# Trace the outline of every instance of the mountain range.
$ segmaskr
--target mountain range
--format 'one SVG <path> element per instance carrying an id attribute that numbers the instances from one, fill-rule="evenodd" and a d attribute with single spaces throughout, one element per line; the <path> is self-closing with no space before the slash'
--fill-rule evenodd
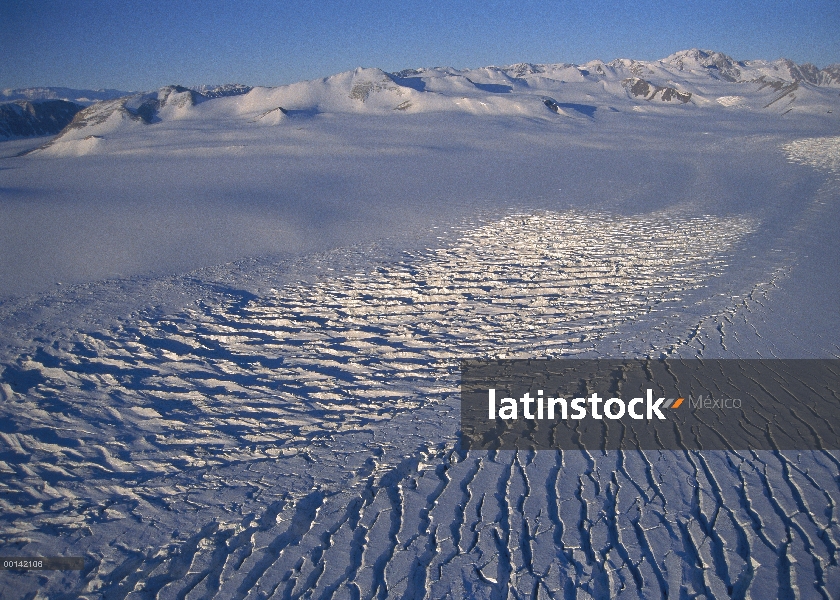
<path id="1" fill-rule="evenodd" d="M 581 65 L 522 63 L 462 70 L 446 67 L 411 69 L 390 73 L 374 68 L 360 68 L 320 79 L 271 88 L 236 84 L 190 88 L 174 85 L 143 93 L 42 88 L 3 91 L 3 96 L 17 102 L 0 104 L 0 136 L 9 137 L 61 133 L 36 152 L 73 155 L 105 151 L 102 141 L 145 126 L 166 121 L 224 121 L 233 127 L 276 126 L 289 120 L 328 113 L 406 114 L 436 112 L 460 112 L 548 119 L 594 119 L 607 112 L 646 112 L 666 110 L 749 110 L 783 114 L 791 112 L 828 115 L 839 111 L 840 64 L 820 69 L 809 63 L 799 65 L 787 59 L 739 61 L 719 52 L 691 48 L 657 61 L 618 59 L 608 62 L 596 60 Z"/>

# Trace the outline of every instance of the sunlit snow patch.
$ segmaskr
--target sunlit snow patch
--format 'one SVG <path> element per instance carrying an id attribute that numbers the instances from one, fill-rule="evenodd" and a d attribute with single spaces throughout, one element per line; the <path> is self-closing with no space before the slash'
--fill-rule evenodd
<path id="1" fill-rule="evenodd" d="M 740 96 L 734 95 L 732 96 L 726 96 L 718 97 L 716 101 L 723 106 L 727 107 L 736 108 L 750 108 L 746 103 L 746 99 Z"/>
<path id="2" fill-rule="evenodd" d="M 97 152 L 102 144 L 103 136 L 89 135 L 81 139 L 72 139 L 54 142 L 52 145 L 41 151 L 45 154 L 58 157 L 81 156 Z"/>
<path id="3" fill-rule="evenodd" d="M 174 463 L 225 464 L 262 458 L 278 449 L 304 448 L 315 438 L 357 430 L 402 411 L 440 400 L 457 386 L 457 360 L 469 357 L 540 357 L 576 355 L 642 316 L 683 298 L 726 269 L 726 252 L 755 226 L 744 218 L 682 217 L 662 213 L 629 217 L 587 212 L 548 213 L 513 215 L 465 233 L 455 245 L 405 253 L 402 261 L 363 267 L 359 273 L 286 286 L 259 297 L 227 291 L 177 314 L 140 313 L 120 326 L 102 331 L 74 331 L 30 336 L 32 346 L 2 360 L 6 367 L 0 378 L 9 381 L 13 392 L 4 407 L 9 419 L 20 421 L 18 438 L 38 458 L 29 464 L 36 471 L 58 461 L 70 472 L 87 472 L 87 461 L 102 462 L 82 445 L 68 454 L 58 447 L 40 457 L 37 431 L 54 431 L 60 413 L 61 429 L 78 438 L 122 440 L 124 457 L 142 470 L 160 473 L 176 470 Z M 53 407 L 48 414 L 37 408 L 45 400 Z M 697 244 L 698 231 L 707 243 Z"/>
<path id="4" fill-rule="evenodd" d="M 835 175 L 840 175 L 840 136 L 826 137 L 807 138 L 795 141 L 782 146 L 788 157 L 793 162 L 809 165 L 816 168 L 828 170 Z"/>

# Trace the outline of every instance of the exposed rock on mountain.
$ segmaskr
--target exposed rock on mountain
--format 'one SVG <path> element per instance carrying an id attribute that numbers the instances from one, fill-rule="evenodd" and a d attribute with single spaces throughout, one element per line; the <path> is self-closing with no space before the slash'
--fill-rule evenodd
<path id="1" fill-rule="evenodd" d="M 193 106 L 202 100 L 207 98 L 198 92 L 181 86 L 174 85 L 162 88 L 156 92 L 133 97 L 123 103 L 123 108 L 134 117 L 139 118 L 146 123 L 153 123 L 157 117 L 157 113 L 166 106 L 182 109 Z"/>
<path id="2" fill-rule="evenodd" d="M 634 97 L 641 97 L 649 101 L 656 99 L 665 102 L 673 102 L 686 103 L 690 101 L 692 94 L 687 92 L 682 92 L 672 87 L 662 87 L 654 85 L 644 79 L 636 78 L 629 78 L 622 81 L 622 85 L 626 88 L 629 94 Z"/>
<path id="3" fill-rule="evenodd" d="M 826 67 L 821 70 L 821 85 L 840 85 L 840 64 L 834 64 Z"/>
<path id="4" fill-rule="evenodd" d="M 554 112 L 559 114 L 561 111 L 559 104 L 551 98 L 546 98 L 542 100 L 546 107 Z"/>
<path id="5" fill-rule="evenodd" d="M 222 84 L 224 85 L 212 86 L 204 85 L 190 88 L 206 98 L 214 98 L 240 95 L 245 94 L 251 91 L 254 87 L 241 84 Z"/>
<path id="6" fill-rule="evenodd" d="M 796 99 L 794 92 L 798 90 L 800 86 L 799 82 L 795 82 L 787 85 L 783 85 L 779 87 L 771 86 L 779 92 L 774 98 L 763 107 L 768 108 L 778 103 L 781 106 L 787 107 L 791 106 Z M 791 108 L 787 108 L 784 112 L 791 110 Z"/>
<path id="7" fill-rule="evenodd" d="M 0 104 L 0 137 L 25 137 L 56 134 L 69 124 L 74 117 L 83 107 L 77 104 L 62 100 L 27 101 L 19 100 Z"/>
<path id="8" fill-rule="evenodd" d="M 282 107 L 276 107 L 276 108 L 267 110 L 252 121 L 268 125 L 277 125 L 283 122 L 288 114 L 288 111 Z"/>

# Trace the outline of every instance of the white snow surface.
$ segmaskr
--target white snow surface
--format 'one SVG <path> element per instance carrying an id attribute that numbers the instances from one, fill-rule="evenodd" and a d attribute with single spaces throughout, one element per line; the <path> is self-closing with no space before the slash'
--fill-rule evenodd
<path id="1" fill-rule="evenodd" d="M 589 357 L 838 358 L 840 354 L 840 209 L 840 127 L 836 81 L 784 61 L 735 61 L 712 52 L 684 51 L 661 61 L 416 70 L 393 74 L 366 68 L 311 82 L 214 98 L 176 87 L 94 104 L 60 137 L 0 143 L 0 537 L 4 556 L 84 556 L 83 572 L 1 572 L 0 595 L 33 598 L 226 598 L 779 597 L 834 598 L 840 588 L 839 469 L 838 452 L 467 452 L 458 447 L 458 359 L 482 357 Z M 660 89 L 637 98 L 622 81 L 633 77 Z M 666 87 L 691 95 L 689 102 L 663 101 Z"/>

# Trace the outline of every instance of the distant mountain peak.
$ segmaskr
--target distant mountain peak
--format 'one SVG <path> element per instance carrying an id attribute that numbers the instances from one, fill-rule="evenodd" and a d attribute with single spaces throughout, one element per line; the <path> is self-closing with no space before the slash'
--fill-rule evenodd
<path id="1" fill-rule="evenodd" d="M 716 51 L 693 48 L 677 52 L 659 62 L 677 67 L 681 71 L 685 70 L 689 71 L 703 69 L 716 72 L 721 79 L 734 82 L 739 80 L 741 75 L 741 67 L 746 66 L 727 55 Z"/>
<path id="2" fill-rule="evenodd" d="M 129 95 L 133 92 L 110 89 L 101 89 L 95 90 L 58 87 L 32 87 L 28 88 L 7 88 L 0 91 L 0 102 L 20 100 L 36 101 L 41 100 L 63 100 L 84 105 L 88 105 L 105 100 L 111 100 Z"/>
<path id="3" fill-rule="evenodd" d="M 714 64 L 720 61 L 732 64 L 737 63 L 732 57 L 723 53 L 712 50 L 695 48 L 683 50 L 674 53 L 661 61 L 670 64 L 677 64 L 679 60 L 691 59 L 700 62 L 705 65 Z"/>

